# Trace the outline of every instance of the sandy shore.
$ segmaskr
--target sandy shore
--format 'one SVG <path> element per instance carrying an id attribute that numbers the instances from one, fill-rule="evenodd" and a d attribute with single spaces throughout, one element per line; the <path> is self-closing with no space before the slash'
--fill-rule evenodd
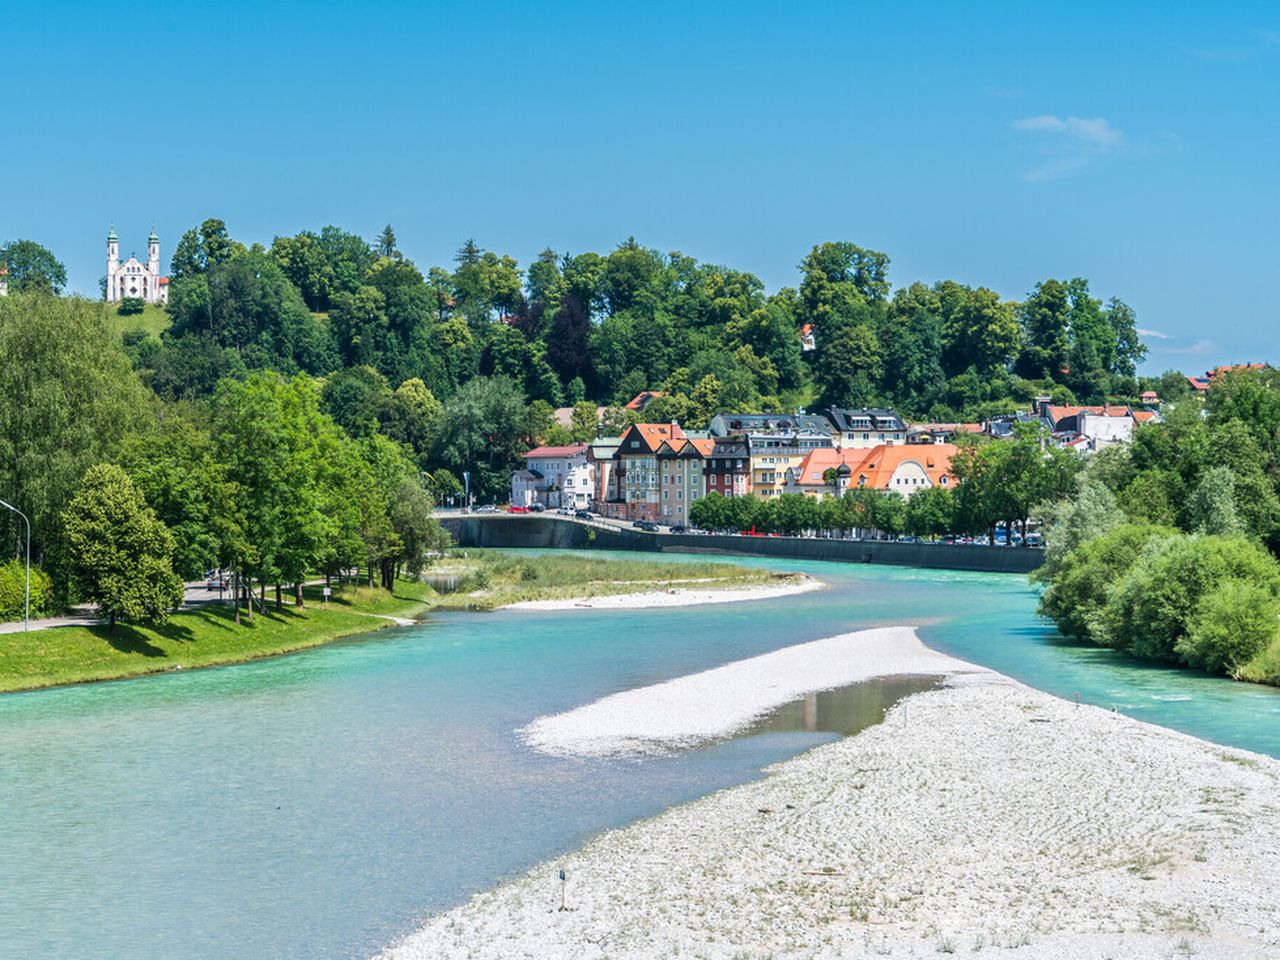
<path id="1" fill-rule="evenodd" d="M 505 605 L 501 609 L 524 610 L 620 609 L 643 609 L 773 599 L 820 589 L 826 585 L 821 581 L 806 575 L 801 575 L 784 583 L 742 587 L 709 588 L 675 587 L 668 590 L 605 595 L 562 599 L 521 601 Z"/>
<path id="2" fill-rule="evenodd" d="M 1216 746 L 1096 708 L 1071 704 L 915 646 L 926 672 L 952 674 L 944 688 L 907 698 L 878 726 L 778 765 L 762 781 L 728 789 L 624 829 L 604 833 L 583 848 L 434 919 L 383 955 L 387 958 L 743 958 L 928 957 L 952 953 L 1008 954 L 1016 958 L 1272 958 L 1280 956 L 1280 761 Z M 887 667 L 913 648 L 899 630 L 859 634 L 869 662 Z M 567 870 L 569 912 L 559 912 L 557 870 Z M 652 729 L 640 714 L 636 731 L 648 739 Z"/>

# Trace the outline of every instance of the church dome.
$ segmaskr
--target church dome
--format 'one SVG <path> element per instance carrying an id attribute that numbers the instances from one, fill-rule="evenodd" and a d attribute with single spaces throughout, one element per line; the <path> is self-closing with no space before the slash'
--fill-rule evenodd
<path id="1" fill-rule="evenodd" d="M 109 228 L 109 232 L 107 238 L 107 242 L 116 242 L 117 238 L 115 231 L 113 226 Z"/>
<path id="2" fill-rule="evenodd" d="M 841 463 L 837 469 L 836 472 L 838 476 L 846 477 L 851 475 L 851 470 L 847 463 Z"/>
<path id="3" fill-rule="evenodd" d="M 148 244 L 158 243 L 158 237 L 153 226 L 150 234 L 148 238 Z"/>

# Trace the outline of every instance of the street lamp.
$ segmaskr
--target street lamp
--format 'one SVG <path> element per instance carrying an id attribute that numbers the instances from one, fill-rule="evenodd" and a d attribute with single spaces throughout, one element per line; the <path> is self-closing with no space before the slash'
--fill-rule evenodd
<path id="1" fill-rule="evenodd" d="M 26 577 L 24 601 L 24 631 L 29 630 L 30 594 L 30 522 L 28 517 L 15 507 L 0 499 L 0 505 L 19 515 L 24 520 L 26 531 L 25 555 L 26 563 Z"/>

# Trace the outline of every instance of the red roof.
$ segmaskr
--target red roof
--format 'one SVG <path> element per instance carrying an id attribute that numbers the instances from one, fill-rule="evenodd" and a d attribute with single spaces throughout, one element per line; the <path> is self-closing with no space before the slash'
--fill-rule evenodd
<path id="1" fill-rule="evenodd" d="M 588 445 L 584 443 L 576 443 L 562 446 L 540 446 L 529 451 L 523 456 L 527 459 L 542 458 L 568 458 L 584 453 L 587 449 Z"/>
<path id="2" fill-rule="evenodd" d="M 164 276 L 159 278 L 159 284 L 163 286 L 169 284 L 171 278 Z"/>
<path id="3" fill-rule="evenodd" d="M 654 399 L 665 395 L 659 391 L 645 390 L 638 394 L 629 402 L 625 405 L 625 409 L 641 411 Z"/>
<path id="4" fill-rule="evenodd" d="M 1134 411 L 1133 416 L 1134 420 L 1139 423 L 1153 422 L 1157 415 L 1154 411 Z"/>

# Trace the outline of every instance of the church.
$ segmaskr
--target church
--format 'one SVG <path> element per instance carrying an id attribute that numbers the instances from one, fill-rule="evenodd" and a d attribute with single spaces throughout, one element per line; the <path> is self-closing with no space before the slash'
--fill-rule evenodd
<path id="1" fill-rule="evenodd" d="M 153 228 L 148 239 L 148 258 L 145 266 L 134 255 L 121 264 L 119 257 L 117 237 L 113 227 L 107 236 L 107 258 L 106 301 L 117 302 L 126 298 L 139 298 L 149 303 L 167 304 L 169 277 L 160 275 L 159 240 Z"/>

